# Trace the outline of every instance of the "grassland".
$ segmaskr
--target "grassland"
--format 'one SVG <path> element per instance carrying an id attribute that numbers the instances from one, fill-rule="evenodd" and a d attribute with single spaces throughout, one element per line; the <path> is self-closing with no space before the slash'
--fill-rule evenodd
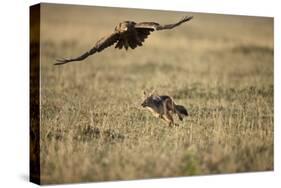
<path id="1" fill-rule="evenodd" d="M 241 172 L 273 170 L 273 88 L 273 19 L 265 18 L 154 11 L 44 5 L 42 9 L 41 46 L 41 100 L 40 157 L 42 184 L 88 181 L 122 180 L 129 179 L 183 176 Z M 109 48 L 102 53 L 95 55 L 80 63 L 69 64 L 62 66 L 53 66 L 54 58 L 76 56 L 92 47 L 99 38 L 113 30 L 116 23 L 124 20 L 153 21 L 164 23 L 174 22 L 186 14 L 194 16 L 194 20 L 172 31 L 153 33 L 146 41 L 143 47 L 128 51 Z M 154 117 L 140 106 L 142 99 L 142 91 L 156 89 L 157 93 L 172 96 L 176 103 L 186 106 L 190 115 L 177 127 L 170 128 L 162 121 Z"/>

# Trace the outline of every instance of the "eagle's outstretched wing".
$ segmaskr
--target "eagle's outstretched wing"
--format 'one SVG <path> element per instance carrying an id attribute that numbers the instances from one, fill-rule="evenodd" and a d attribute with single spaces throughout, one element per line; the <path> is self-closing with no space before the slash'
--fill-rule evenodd
<path id="1" fill-rule="evenodd" d="M 119 33 L 115 32 L 107 36 L 102 38 L 98 41 L 96 43 L 94 47 L 90 50 L 86 52 L 80 56 L 75 58 L 65 59 L 57 59 L 56 61 L 58 62 L 53 65 L 60 65 L 75 61 L 79 61 L 83 60 L 89 56 L 95 54 L 93 53 L 99 52 L 112 45 L 116 42 L 118 41 L 119 37 Z"/>
<path id="2" fill-rule="evenodd" d="M 181 19 L 181 20 L 176 23 L 172 24 L 160 25 L 159 23 L 151 22 L 145 22 L 137 23 L 135 26 L 136 29 L 148 29 L 150 31 L 163 30 L 168 29 L 172 29 L 177 26 L 179 26 L 179 25 L 192 19 L 194 17 L 192 16 L 186 16 Z"/>

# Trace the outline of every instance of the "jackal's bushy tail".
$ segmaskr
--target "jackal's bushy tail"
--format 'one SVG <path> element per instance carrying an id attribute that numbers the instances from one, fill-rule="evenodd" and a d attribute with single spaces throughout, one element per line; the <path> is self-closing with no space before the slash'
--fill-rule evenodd
<path id="1" fill-rule="evenodd" d="M 178 114 L 179 119 L 182 121 L 183 120 L 183 116 L 188 116 L 188 113 L 185 107 L 181 105 L 175 105 L 175 109 L 177 114 Z"/>

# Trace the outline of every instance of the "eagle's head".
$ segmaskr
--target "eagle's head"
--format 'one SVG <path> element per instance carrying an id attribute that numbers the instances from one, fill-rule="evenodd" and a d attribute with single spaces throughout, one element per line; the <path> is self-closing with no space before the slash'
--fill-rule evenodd
<path id="1" fill-rule="evenodd" d="M 115 27 L 115 31 L 119 32 L 120 33 L 129 32 L 127 31 L 131 30 L 132 27 L 134 27 L 135 23 L 131 21 L 125 21 L 120 23 Z"/>

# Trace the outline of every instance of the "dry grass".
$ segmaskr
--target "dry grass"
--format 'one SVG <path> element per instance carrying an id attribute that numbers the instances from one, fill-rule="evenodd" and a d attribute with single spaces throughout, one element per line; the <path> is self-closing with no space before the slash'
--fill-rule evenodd
<path id="1" fill-rule="evenodd" d="M 156 21 L 162 23 L 174 22 L 187 13 L 84 7 L 44 5 L 42 9 L 41 48 L 42 55 L 41 90 L 41 172 L 43 184 L 88 181 L 119 180 L 129 179 L 180 176 L 273 170 L 273 19 L 264 18 L 198 14 L 192 13 L 194 20 L 172 31 L 165 31 L 152 34 L 143 47 L 135 50 L 121 51 L 111 48 L 80 63 L 75 63 L 62 66 L 52 66 L 56 57 L 76 56 L 88 49 L 103 35 L 112 31 L 117 22 L 129 19 L 139 21 Z M 170 128 L 162 121 L 153 117 L 150 113 L 140 108 L 142 90 L 149 90 L 154 87 L 158 93 L 172 96 L 178 104 L 182 104 L 187 107 L 190 115 L 179 127 Z"/>

